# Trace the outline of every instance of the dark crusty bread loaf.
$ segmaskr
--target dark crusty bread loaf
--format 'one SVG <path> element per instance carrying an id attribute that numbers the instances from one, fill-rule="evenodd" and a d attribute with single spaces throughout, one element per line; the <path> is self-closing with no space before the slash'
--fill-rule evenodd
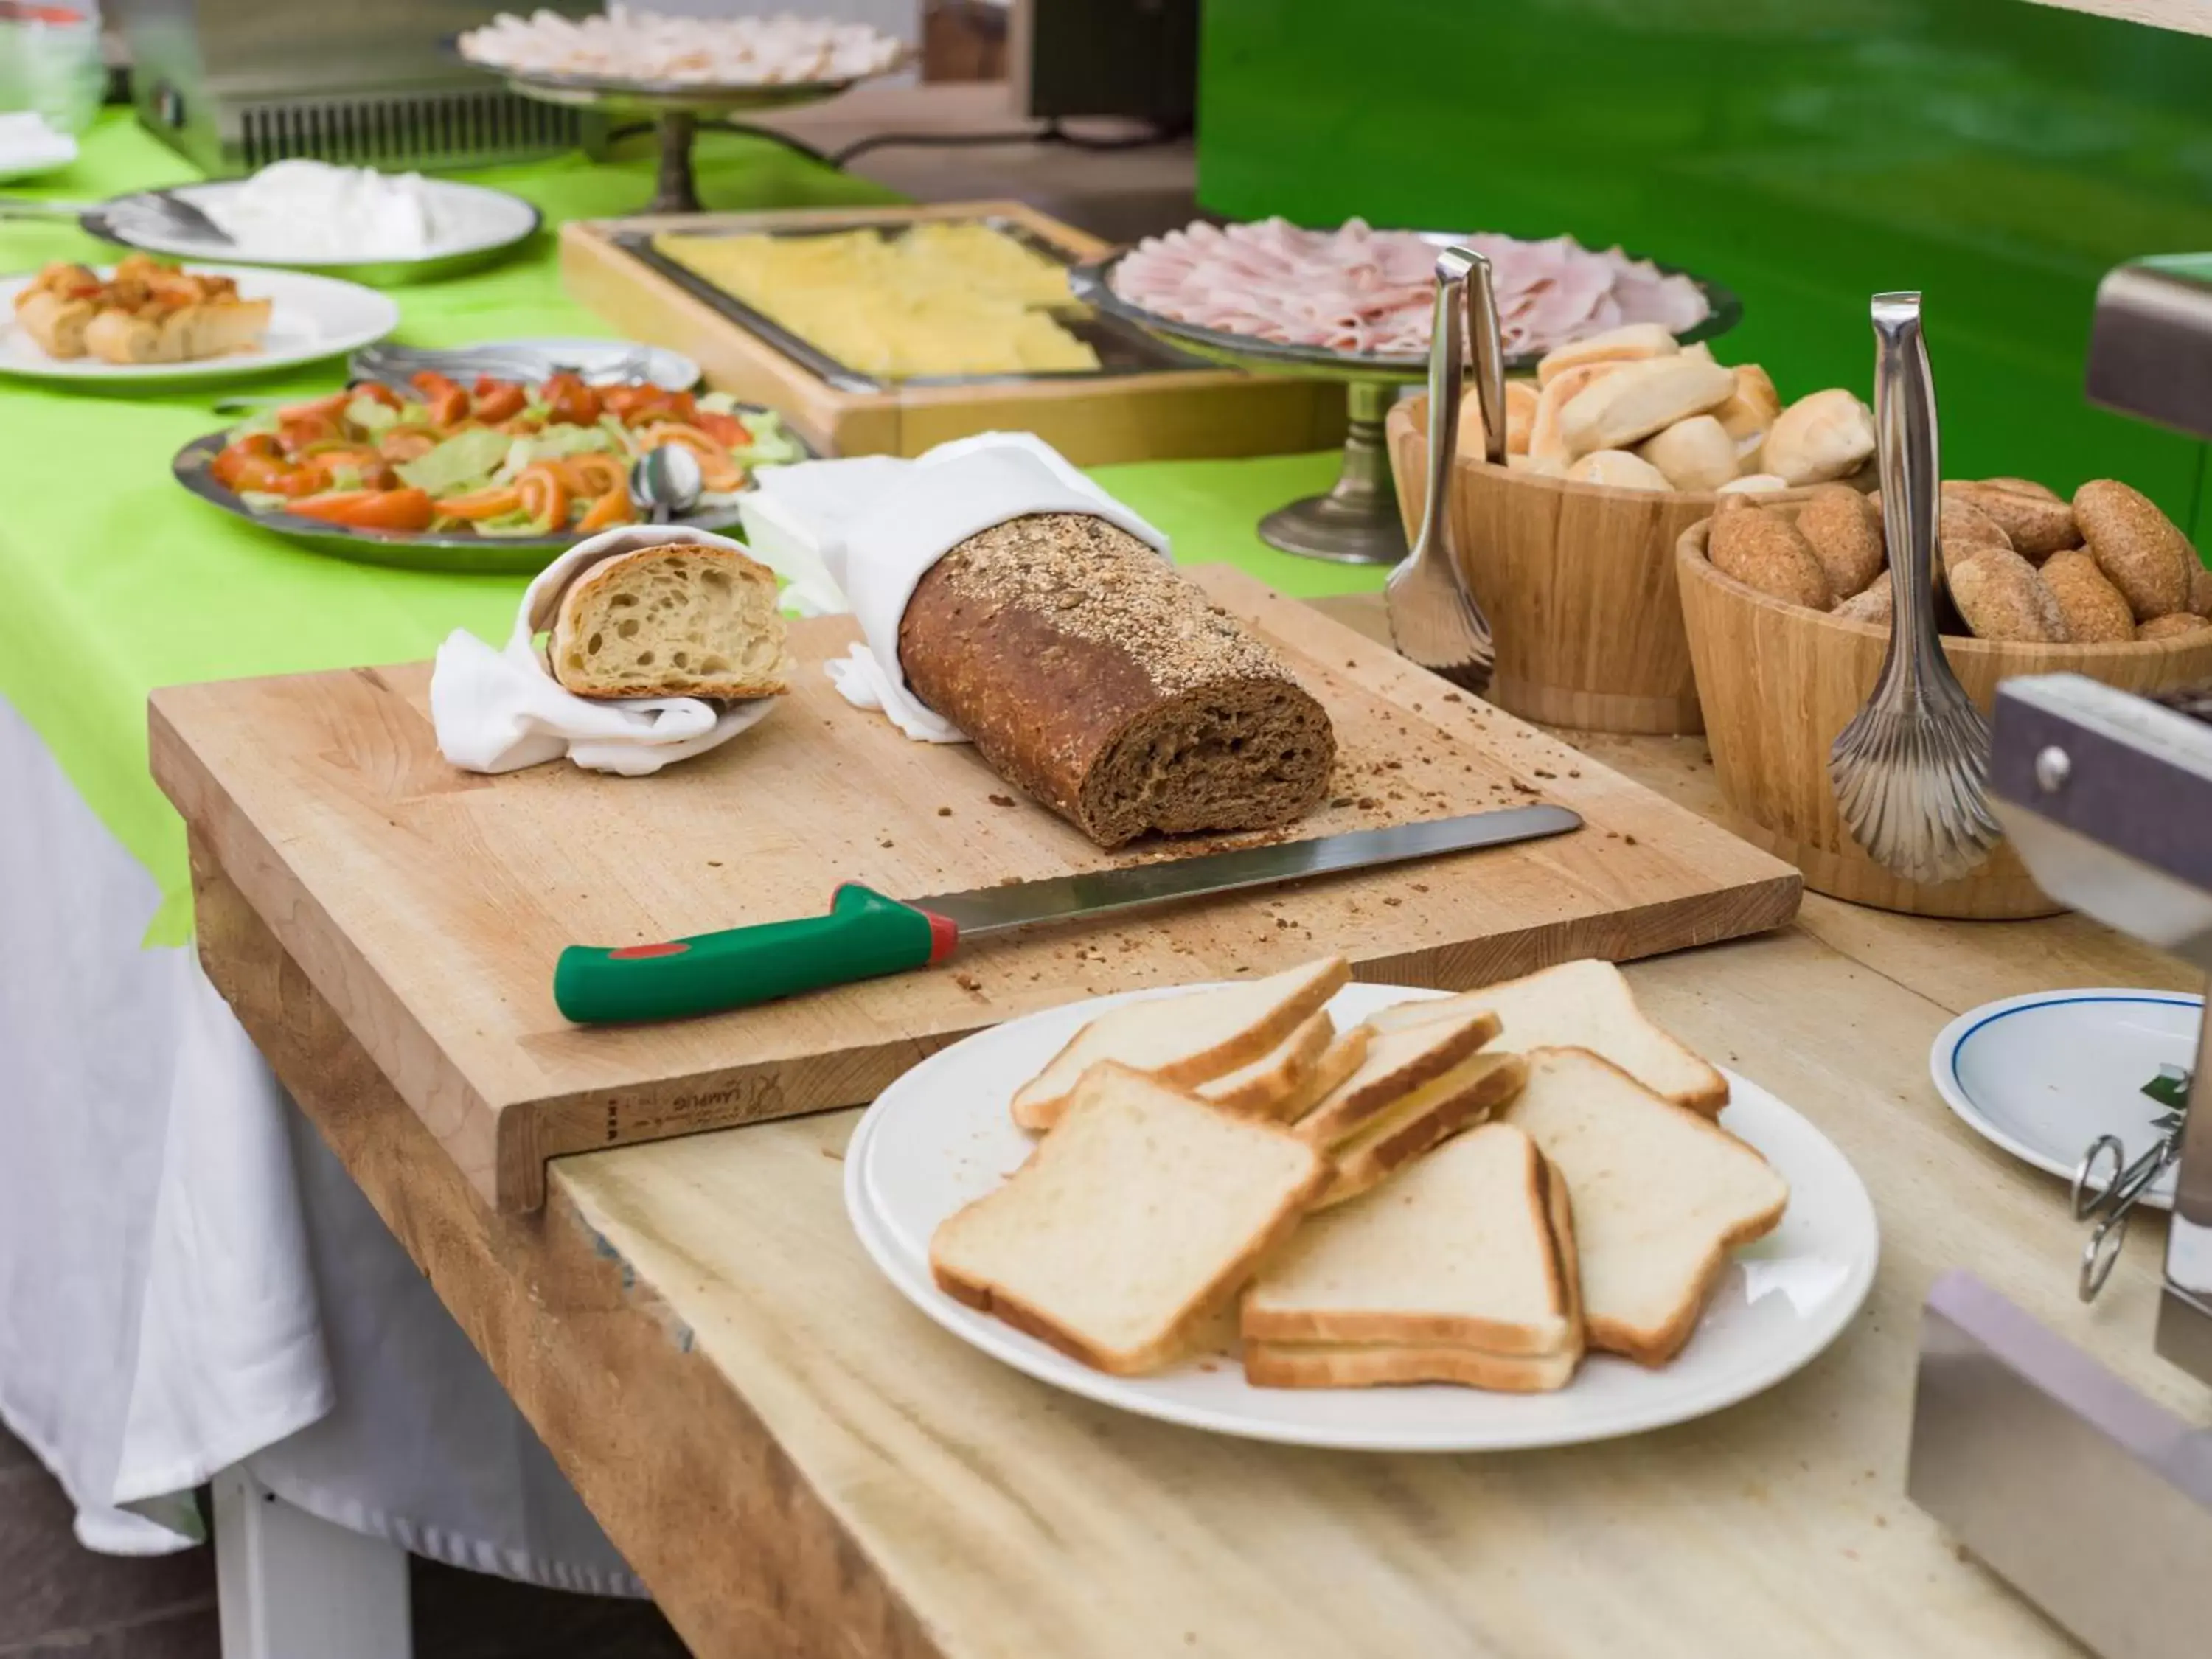
<path id="1" fill-rule="evenodd" d="M 1103 520 L 1079 514 L 1037 514 L 1004 522 L 955 546 L 922 577 L 901 619 L 900 653 L 908 681 L 927 705 L 961 727 L 994 769 L 1108 848 L 1145 834 L 1261 829 L 1289 823 L 1315 804 L 1327 789 L 1336 744 L 1327 714 L 1278 658 L 1142 543 Z"/>

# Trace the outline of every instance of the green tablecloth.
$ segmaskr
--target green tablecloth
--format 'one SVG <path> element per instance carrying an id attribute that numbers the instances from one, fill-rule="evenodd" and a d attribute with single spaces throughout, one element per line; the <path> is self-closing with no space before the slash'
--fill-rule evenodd
<path id="1" fill-rule="evenodd" d="M 165 898 L 149 941 L 178 943 L 189 931 L 189 891 L 182 826 L 146 771 L 145 707 L 149 691 L 167 684 L 422 659 L 455 626 L 495 641 L 506 635 L 523 579 L 419 574 L 351 564 L 312 553 L 191 501 L 168 477 L 169 457 L 186 441 L 221 423 L 208 405 L 226 391 L 316 392 L 331 386 L 334 365 L 155 395 L 50 391 L 21 380 L 0 387 L 0 695 L 31 723 L 100 819 L 158 880 Z M 1234 562 L 1285 591 L 1306 596 L 1375 586 L 1377 574 L 1293 559 L 1263 547 L 1251 529 L 1261 513 L 1329 482 L 1333 457 L 1297 456 L 1238 462 L 1156 463 L 1098 469 L 1101 482 L 1171 535 L 1181 559 Z M 609 333 L 561 290 L 550 231 L 514 260 L 474 276 L 399 289 L 403 340 L 434 345 L 525 335 Z M 827 169 L 765 141 L 710 134 L 701 142 L 702 192 L 717 208 L 742 209 L 890 199 L 878 185 Z M 651 155 L 640 143 L 608 165 L 576 157 L 470 175 L 532 200 L 551 222 L 632 211 L 650 194 Z M 82 198 L 190 180 L 191 169 L 114 111 L 88 136 L 78 163 L 38 183 L 49 194 Z M 70 226 L 0 223 L 0 269 L 20 271 L 62 257 L 95 261 L 112 255 Z"/>

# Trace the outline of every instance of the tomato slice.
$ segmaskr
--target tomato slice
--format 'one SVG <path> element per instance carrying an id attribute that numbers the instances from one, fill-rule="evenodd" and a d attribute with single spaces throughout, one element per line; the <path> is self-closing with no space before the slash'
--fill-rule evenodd
<path id="1" fill-rule="evenodd" d="M 239 489 L 238 475 L 249 461 L 276 459 L 280 454 L 275 436 L 265 433 L 255 433 L 234 440 L 217 454 L 210 465 L 210 473 L 216 482 L 234 489 Z"/>
<path id="2" fill-rule="evenodd" d="M 602 404 L 599 394 L 572 373 L 559 373 L 551 376 L 538 387 L 538 399 L 548 406 L 548 419 L 551 422 L 589 426 L 598 420 Z"/>
<path id="3" fill-rule="evenodd" d="M 701 410 L 694 418 L 692 423 L 728 450 L 750 447 L 751 436 L 737 416 Z"/>
<path id="4" fill-rule="evenodd" d="M 428 493 L 417 488 L 382 490 L 370 489 L 330 492 L 307 496 L 292 502 L 287 510 L 294 514 L 345 526 L 398 532 L 418 532 L 428 528 L 435 512 Z"/>

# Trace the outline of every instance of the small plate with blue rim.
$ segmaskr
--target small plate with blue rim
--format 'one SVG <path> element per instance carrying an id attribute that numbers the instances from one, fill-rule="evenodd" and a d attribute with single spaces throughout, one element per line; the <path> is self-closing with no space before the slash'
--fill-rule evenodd
<path id="1" fill-rule="evenodd" d="M 1994 1001 L 1966 1012 L 1943 1028 L 1930 1050 L 1930 1073 L 1937 1091 L 1955 1115 L 1982 1136 L 2039 1169 L 2070 1180 L 2091 1143 L 2106 1133 L 2118 1137 L 2130 1162 L 2160 1139 L 2159 1121 L 2183 1103 L 2196 1056 L 2203 999 L 2187 994 L 2128 988 L 2087 988 L 2032 994 Z M 2143 1204 L 2165 1210 L 2172 1206 L 2177 1175 L 2170 1168 L 2144 1193 Z"/>

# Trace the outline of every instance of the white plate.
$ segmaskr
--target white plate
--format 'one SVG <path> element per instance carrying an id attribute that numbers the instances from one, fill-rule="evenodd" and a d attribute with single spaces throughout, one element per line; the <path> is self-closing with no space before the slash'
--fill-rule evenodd
<path id="1" fill-rule="evenodd" d="M 62 380 L 116 382 L 228 378 L 257 374 L 341 355 L 388 335 L 400 321 L 398 306 L 386 295 L 353 283 L 305 274 L 193 263 L 190 270 L 236 277 L 243 298 L 273 301 L 270 325 L 259 350 L 178 363 L 119 365 L 93 357 L 62 361 L 48 356 L 14 319 L 13 297 L 35 278 L 27 276 L 0 279 L 0 374 Z M 100 268 L 102 276 L 112 275 L 112 266 Z"/>
<path id="2" fill-rule="evenodd" d="M 72 165 L 78 156 L 76 140 L 65 134 L 56 134 L 49 144 L 0 151 L 0 182 L 14 182 L 41 177 Z"/>
<path id="3" fill-rule="evenodd" d="M 1845 1328 L 1870 1289 L 1878 1255 L 1877 1222 L 1866 1191 L 1847 1161 L 1809 1122 L 1756 1085 L 1734 1076 L 1725 1127 L 1759 1149 L 1791 1185 L 1790 1204 L 1777 1232 L 1737 1253 L 1688 1347 L 1671 1365 L 1652 1371 L 1608 1356 L 1592 1356 L 1568 1389 L 1549 1395 L 1508 1395 L 1437 1385 L 1340 1390 L 1255 1389 L 1226 1354 L 1194 1360 L 1158 1376 L 1123 1379 L 1093 1370 L 937 1290 L 929 1273 L 927 1246 L 936 1224 L 963 1205 L 994 1188 L 1025 1158 L 1033 1143 L 1009 1118 L 1010 1097 L 1086 1021 L 1117 1001 L 1188 994 L 1199 986 L 1105 997 L 1038 1013 L 972 1036 L 923 1061 L 882 1094 L 857 1126 L 844 1161 L 848 1212 L 868 1254 L 908 1299 L 953 1334 L 1022 1371 L 1062 1389 L 1139 1414 L 1235 1436 L 1288 1443 L 1383 1451 L 1462 1452 L 1571 1444 L 1635 1433 L 1707 1414 L 1771 1387 L 1814 1358 Z M 1397 1001 L 1440 994 L 1401 987 L 1355 983 L 1337 994 L 1330 1011 L 1344 1024 Z"/>
<path id="4" fill-rule="evenodd" d="M 182 258 L 327 270 L 363 267 L 398 268 L 464 260 L 519 243 L 537 230 L 542 216 L 532 204 L 508 192 L 447 179 L 430 179 L 423 181 L 433 214 L 445 232 L 420 255 L 397 257 L 371 252 L 342 258 L 272 244 L 229 242 L 184 234 L 160 213 L 134 206 L 129 197 L 108 203 L 102 210 L 108 229 L 130 246 Z M 168 192 L 204 210 L 247 182 L 231 179 L 180 186 Z"/>
<path id="5" fill-rule="evenodd" d="M 2203 1000 L 2198 996 L 2127 988 L 2097 988 L 2034 994 L 1994 1001 L 1961 1014 L 1940 1032 L 1930 1052 L 1931 1079 L 1947 1104 L 1968 1127 L 2039 1169 L 2070 1179 L 2090 1142 L 2105 1133 L 2118 1136 L 2130 1161 L 2159 1138 L 2152 1122 L 2167 1109 L 2140 1091 L 2166 1065 L 2193 1068 Z M 2171 1209 L 2178 1176 L 2171 1168 L 2144 1193 L 2147 1206 Z"/>

